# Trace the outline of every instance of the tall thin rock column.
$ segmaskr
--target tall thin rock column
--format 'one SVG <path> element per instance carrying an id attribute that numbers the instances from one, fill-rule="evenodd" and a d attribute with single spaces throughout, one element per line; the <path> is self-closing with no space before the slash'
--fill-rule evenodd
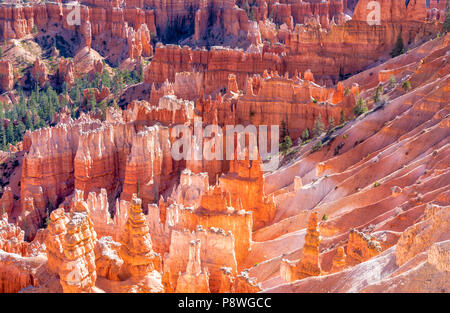
<path id="1" fill-rule="evenodd" d="M 64 251 L 64 260 L 60 270 L 60 282 L 65 293 L 93 292 L 97 276 L 96 274 L 95 253 L 94 251 L 96 236 L 91 219 L 89 217 L 86 203 L 81 201 L 76 204 L 71 213 L 71 220 L 66 224 L 67 232 L 64 239 L 63 249 Z"/>
<path id="2" fill-rule="evenodd" d="M 138 198 L 134 193 L 131 204 L 128 210 L 128 218 L 121 236 L 121 240 L 122 245 L 119 251 L 120 257 L 124 260 L 124 264 L 128 275 L 132 277 L 142 277 L 154 270 L 160 270 L 160 258 L 159 254 L 155 253 L 152 248 L 152 242 L 145 216 L 142 210 L 142 200 Z"/>
<path id="3" fill-rule="evenodd" d="M 300 261 L 297 267 L 297 275 L 298 279 L 304 278 L 310 276 L 317 276 L 321 274 L 321 270 L 319 262 L 319 245 L 321 240 L 319 231 L 318 226 L 318 216 L 317 212 L 312 212 L 309 218 L 308 225 L 305 238 L 305 243 L 302 249 L 302 256 Z"/>

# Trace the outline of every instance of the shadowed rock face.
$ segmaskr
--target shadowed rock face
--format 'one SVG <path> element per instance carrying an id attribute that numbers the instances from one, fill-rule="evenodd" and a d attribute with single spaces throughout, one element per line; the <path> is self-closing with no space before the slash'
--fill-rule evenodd
<path id="1" fill-rule="evenodd" d="M 3 61 L 0 61 L 0 75 L 1 73 L 0 86 L 2 90 L 3 91 L 8 91 L 13 88 L 14 82 L 13 72 L 12 65 L 10 62 L 1 60 Z"/>
<path id="2" fill-rule="evenodd" d="M 0 4 L 0 35 L 8 49 L 0 62 L 0 100 L 8 106 L 19 105 L 17 86 L 25 87 L 25 93 L 36 87 L 72 88 L 79 78 L 96 79 L 119 69 L 137 69 L 143 80 L 118 92 L 100 83 L 80 93 L 83 105 L 93 102 L 102 106 L 97 112 L 83 112 L 75 119 L 67 107 L 55 113 L 50 126 L 26 132 L 22 142 L 0 153 L 2 180 L 0 207 L 0 292 L 449 292 L 449 221 L 450 178 L 449 163 L 450 34 L 441 35 L 446 8 L 442 2 L 380 0 L 381 26 L 367 24 L 368 0 L 255 1 L 247 8 L 244 1 L 212 0 L 159 1 L 155 0 L 111 1 L 91 0 L 82 2 L 79 28 L 69 24 L 66 18 L 73 8 L 59 3 L 17 5 Z M 197 136 L 195 125 L 200 120 L 222 134 L 189 148 L 185 155 L 192 156 L 206 146 L 226 143 L 226 125 L 280 126 L 283 143 L 278 166 L 267 173 L 261 170 L 270 159 L 262 159 L 257 150 L 245 148 L 242 159 L 229 160 L 173 158 L 176 125 L 184 125 L 188 134 Z M 400 35 L 406 52 L 392 59 L 389 55 Z M 3 118 L 3 130 L 15 122 Z M 48 43 L 48 33 L 60 38 Z M 72 102 L 67 93 L 59 97 Z M 19 53 L 23 63 L 12 58 Z"/>

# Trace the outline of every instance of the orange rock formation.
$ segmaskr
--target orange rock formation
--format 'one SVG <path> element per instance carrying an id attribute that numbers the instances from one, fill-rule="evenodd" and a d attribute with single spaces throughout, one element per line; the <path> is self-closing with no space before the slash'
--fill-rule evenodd
<path id="1" fill-rule="evenodd" d="M 0 292 L 448 292 L 450 239 L 449 212 L 449 65 L 450 35 L 442 32 L 446 6 L 441 2 L 381 0 L 381 26 L 367 23 L 369 0 L 252 1 L 248 13 L 242 0 L 185 0 L 181 1 L 135 0 L 122 1 L 84 0 L 80 6 L 81 25 L 72 25 L 66 19 L 74 3 L 0 4 L 0 36 L 6 48 L 0 61 L 0 86 L 6 110 L 19 103 L 16 81 L 28 92 L 27 83 L 70 89 L 81 76 L 89 79 L 121 69 L 143 66 L 143 81 L 119 91 L 101 84 L 83 91 L 81 110 L 88 109 L 90 101 L 121 105 L 107 108 L 104 112 L 81 112 L 77 120 L 71 116 L 74 100 L 67 94 L 59 94 L 69 104 L 52 117 L 51 125 L 26 132 L 22 141 L 0 154 L 2 161 L 0 239 Z M 280 126 L 287 150 L 267 158 L 259 155 L 260 148 L 245 147 L 243 158 L 230 160 L 174 159 L 175 127 L 183 124 L 193 145 L 182 152 L 193 157 L 206 146 L 220 154 L 217 144 L 226 141 L 225 135 L 205 139 L 202 146 L 196 141 L 199 121 L 223 132 L 227 125 Z M 401 35 L 406 52 L 392 59 L 389 55 Z M 273 158 L 281 160 L 277 167 L 263 173 L 263 166 Z M 47 39 L 45 34 L 54 34 L 59 40 Z M 3 119 L 4 129 L 13 121 Z M 252 139 L 244 135 L 246 145 Z"/>
<path id="2" fill-rule="evenodd" d="M 319 254 L 320 234 L 318 228 L 318 217 L 317 212 L 312 212 L 309 217 L 307 231 L 306 229 L 305 243 L 302 249 L 301 259 L 295 264 L 285 260 L 280 269 L 281 271 L 281 276 L 287 281 L 293 281 L 310 276 L 317 276 L 321 274 L 321 270 L 319 260 Z"/>

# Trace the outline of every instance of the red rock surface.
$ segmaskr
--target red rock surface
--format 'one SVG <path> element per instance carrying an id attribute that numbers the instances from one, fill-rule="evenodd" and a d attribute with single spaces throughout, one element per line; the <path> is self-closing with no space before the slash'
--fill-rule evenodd
<path id="1" fill-rule="evenodd" d="M 69 25 L 66 19 L 71 7 L 62 3 L 0 4 L 0 35 L 11 47 L 0 62 L 0 84 L 8 106 L 17 105 L 14 81 L 27 82 L 13 54 L 29 55 L 22 43 L 33 41 L 37 46 L 33 60 L 27 63 L 30 77 L 41 86 L 67 84 L 69 91 L 78 77 L 92 78 L 119 65 L 124 70 L 145 63 L 144 80 L 115 94 L 114 90 L 100 85 L 82 91 L 85 105 L 93 96 L 97 102 L 118 103 L 101 114 L 84 111 L 75 121 L 66 107 L 53 117 L 54 125 L 26 132 L 22 142 L 3 153 L 0 234 L 0 292 L 430 292 L 448 292 L 450 232 L 449 222 L 449 70 L 448 59 L 450 36 L 441 34 L 445 6 L 432 0 L 428 9 L 424 0 L 411 1 L 407 7 L 398 1 L 380 0 L 382 27 L 367 24 L 367 0 L 353 1 L 254 1 L 248 17 L 241 1 L 222 0 L 188 1 L 131 0 L 127 1 L 82 0 L 80 26 Z M 229 125 L 279 126 L 293 140 L 292 147 L 270 158 L 280 158 L 280 165 L 268 172 L 261 171 L 270 159 L 259 156 L 258 149 L 245 149 L 241 160 L 236 146 L 233 160 L 175 159 L 172 153 L 177 125 L 185 125 L 190 140 L 197 139 L 196 123 L 200 121 L 222 131 Z M 78 34 L 68 53 L 74 58 L 60 58 L 56 48 L 41 49 L 43 33 L 56 34 L 68 42 Z M 407 52 L 395 58 L 388 57 L 401 33 Z M 189 157 L 204 149 L 196 141 L 185 153 Z M 204 145 L 218 144 L 227 138 L 223 135 L 205 140 Z M 354 106 L 364 100 L 368 110 L 358 116 Z M 13 169 L 7 164 L 13 157 L 18 161 Z M 48 52 L 55 60 L 43 60 Z"/>
<path id="2" fill-rule="evenodd" d="M 62 263 L 59 268 L 60 282 L 64 292 L 68 293 L 83 292 L 94 292 L 95 282 L 97 277 L 96 273 L 94 247 L 97 238 L 91 221 L 88 214 L 88 210 L 86 204 L 82 202 L 78 202 L 71 212 L 70 220 L 66 225 L 67 230 L 65 235 L 63 244 L 64 258 Z"/>

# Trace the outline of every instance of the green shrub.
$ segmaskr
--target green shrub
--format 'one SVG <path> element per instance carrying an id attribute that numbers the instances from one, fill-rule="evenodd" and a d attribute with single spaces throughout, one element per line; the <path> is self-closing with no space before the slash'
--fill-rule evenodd
<path id="1" fill-rule="evenodd" d="M 390 53 L 393 58 L 398 56 L 404 53 L 405 52 L 403 40 L 401 34 L 402 33 L 399 33 L 397 39 L 396 43 L 391 53 Z"/>
<path id="2" fill-rule="evenodd" d="M 319 113 L 318 117 L 315 119 L 313 129 L 313 135 L 316 137 L 320 136 L 323 132 L 324 130 L 324 123 L 323 125 L 321 114 Z"/>
<path id="3" fill-rule="evenodd" d="M 315 152 L 321 149 L 322 147 L 322 141 L 320 140 L 318 140 L 316 144 L 312 147 L 311 152 Z"/>
<path id="4" fill-rule="evenodd" d="M 445 21 L 443 25 L 443 30 L 446 34 L 447 33 L 450 31 L 450 9 L 448 6 L 446 12 L 446 17 Z"/>
<path id="5" fill-rule="evenodd" d="M 280 145 L 280 149 L 283 154 L 286 155 L 288 151 L 292 146 L 292 141 L 290 137 L 291 136 L 285 136 L 283 141 Z"/>
<path id="6" fill-rule="evenodd" d="M 359 98 L 353 109 L 353 112 L 356 117 L 359 116 L 364 113 L 368 111 L 368 109 L 364 100 L 365 99 Z"/>
<path id="7" fill-rule="evenodd" d="M 389 86 L 390 88 L 394 88 L 396 83 L 395 75 L 394 77 L 393 74 L 390 78 L 389 82 Z"/>
<path id="8" fill-rule="evenodd" d="M 307 127 L 303 132 L 301 137 L 304 141 L 308 140 L 310 136 L 309 130 Z"/>
<path id="9" fill-rule="evenodd" d="M 384 94 L 384 89 L 382 84 L 380 83 L 377 87 L 374 94 L 373 99 L 375 103 L 379 102 L 381 99 L 383 92 Z"/>

